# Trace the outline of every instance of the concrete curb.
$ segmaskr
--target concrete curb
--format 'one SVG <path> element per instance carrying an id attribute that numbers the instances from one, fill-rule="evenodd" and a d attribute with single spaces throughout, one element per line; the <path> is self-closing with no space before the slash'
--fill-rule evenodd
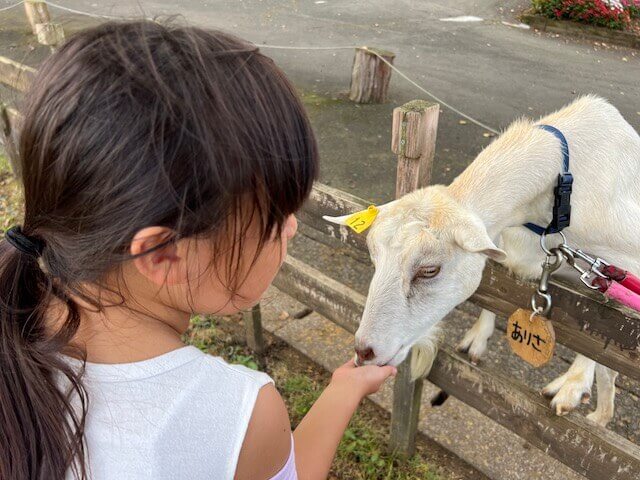
<path id="1" fill-rule="evenodd" d="M 626 31 L 613 30 L 602 27 L 584 24 L 568 20 L 556 20 L 538 14 L 528 13 L 523 13 L 520 18 L 522 22 L 529 25 L 533 28 L 544 31 L 571 35 L 595 41 L 602 41 L 620 46 L 637 49 L 640 49 L 640 36 Z"/>

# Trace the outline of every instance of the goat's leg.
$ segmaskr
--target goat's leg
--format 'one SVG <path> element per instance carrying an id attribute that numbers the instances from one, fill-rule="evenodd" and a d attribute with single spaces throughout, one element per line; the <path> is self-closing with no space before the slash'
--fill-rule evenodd
<path id="1" fill-rule="evenodd" d="M 589 403 L 594 376 L 596 362 L 582 355 L 578 354 L 568 371 L 550 383 L 542 390 L 542 394 L 548 397 L 552 397 L 551 404 L 551 408 L 555 411 L 557 415 L 564 415 L 576 408 L 581 403 Z"/>
<path id="2" fill-rule="evenodd" d="M 612 420 L 614 414 L 615 394 L 615 383 L 618 373 L 600 364 L 596 364 L 595 371 L 597 386 L 597 405 L 595 411 L 587 415 L 587 418 L 597 424 L 604 427 Z"/>
<path id="3" fill-rule="evenodd" d="M 468 352 L 471 362 L 475 364 L 479 361 L 486 351 L 487 346 L 487 342 L 494 330 L 495 326 L 495 320 L 496 316 L 493 312 L 483 309 L 479 317 L 475 323 L 466 333 L 464 337 L 457 347 L 458 351 L 463 352 Z"/>

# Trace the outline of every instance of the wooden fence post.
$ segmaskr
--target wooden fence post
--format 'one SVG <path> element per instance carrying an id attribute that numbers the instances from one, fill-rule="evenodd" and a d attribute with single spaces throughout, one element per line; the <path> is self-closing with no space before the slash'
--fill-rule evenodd
<path id="1" fill-rule="evenodd" d="M 50 46 L 52 50 L 64 40 L 64 31 L 61 23 L 51 23 L 51 17 L 45 0 L 24 0 L 25 12 L 33 33 L 40 44 Z"/>
<path id="2" fill-rule="evenodd" d="M 51 19 L 47 4 L 44 0 L 25 0 L 24 2 L 25 12 L 32 31 L 33 35 L 37 35 L 36 25 L 50 23 Z"/>
<path id="3" fill-rule="evenodd" d="M 262 327 L 260 304 L 257 304 L 250 310 L 243 312 L 243 320 L 245 324 L 246 341 L 249 347 L 257 356 L 258 363 L 262 368 L 264 365 L 264 356 L 266 349 L 266 344 L 264 338 Z"/>
<path id="4" fill-rule="evenodd" d="M 391 74 L 391 67 L 381 59 L 380 56 L 384 58 L 388 63 L 393 63 L 395 56 L 392 52 L 366 47 L 357 47 L 355 55 L 353 65 L 349 98 L 356 103 L 382 103 L 386 101 Z"/>
<path id="5" fill-rule="evenodd" d="M 9 160 L 13 175 L 17 177 L 20 175 L 19 166 L 16 162 L 18 155 L 18 150 L 17 133 L 20 127 L 21 117 L 17 110 L 7 106 L 4 103 L 0 102 L 0 129 L 2 133 L 2 139 L 5 152 Z"/>
<path id="6" fill-rule="evenodd" d="M 393 110 L 392 149 L 398 156 L 396 191 L 396 199 L 408 193 L 429 183 L 434 156 L 438 121 L 440 108 L 439 104 L 419 100 L 415 100 Z M 410 371 L 410 357 L 399 366 L 394 386 L 394 393 L 389 449 L 405 456 L 411 456 L 415 451 L 415 443 L 423 382 L 421 378 L 412 383 Z"/>

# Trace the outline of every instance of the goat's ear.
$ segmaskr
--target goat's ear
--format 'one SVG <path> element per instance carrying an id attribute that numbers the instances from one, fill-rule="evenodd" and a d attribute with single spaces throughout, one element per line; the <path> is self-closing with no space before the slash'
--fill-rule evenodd
<path id="1" fill-rule="evenodd" d="M 346 220 L 354 214 L 352 213 L 346 215 L 333 217 L 331 216 L 323 216 L 323 219 L 328 222 L 340 225 L 346 225 Z M 395 203 L 396 203 L 397 199 L 387 203 L 376 207 L 379 213 L 385 210 Z"/>
<path id="2" fill-rule="evenodd" d="M 454 234 L 456 243 L 462 248 L 470 252 L 483 254 L 499 263 L 505 261 L 507 257 L 506 252 L 496 246 L 489 236 L 484 225 L 480 225 L 464 223 L 455 228 Z"/>

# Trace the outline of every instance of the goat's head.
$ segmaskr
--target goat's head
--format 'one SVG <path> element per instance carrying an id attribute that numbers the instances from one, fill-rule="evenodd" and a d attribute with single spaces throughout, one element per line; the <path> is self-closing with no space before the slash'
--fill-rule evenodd
<path id="1" fill-rule="evenodd" d="M 403 361 L 414 345 L 418 347 L 412 359 L 412 374 L 417 377 L 429 369 L 436 351 L 434 329 L 437 323 L 456 306 L 471 296 L 479 285 L 486 257 L 503 262 L 506 255 L 491 240 L 483 223 L 478 216 L 458 203 L 443 186 L 433 186 L 411 193 L 398 200 L 379 207 L 379 213 L 368 234 L 367 241 L 375 272 L 371 282 L 363 316 L 356 335 L 356 348 L 360 363 L 399 365 Z M 326 218 L 335 223 L 344 223 L 346 217 Z"/>

